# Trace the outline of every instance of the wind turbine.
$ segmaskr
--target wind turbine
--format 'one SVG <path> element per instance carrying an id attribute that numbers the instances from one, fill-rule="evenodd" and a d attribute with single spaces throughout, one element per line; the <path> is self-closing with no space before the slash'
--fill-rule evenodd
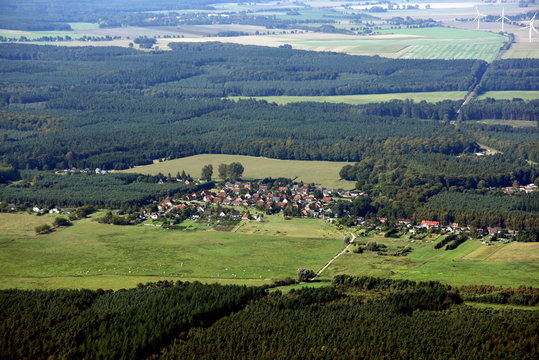
<path id="1" fill-rule="evenodd" d="M 478 9 L 479 8 L 475 7 L 477 14 L 477 15 L 474 19 L 474 21 L 477 21 L 477 30 L 479 30 L 480 26 L 480 22 L 481 18 L 483 18 L 487 16 L 488 15 L 481 14 Z"/>
<path id="2" fill-rule="evenodd" d="M 533 24 L 534 24 L 535 18 L 537 14 L 536 12 L 533 17 L 528 21 L 525 21 L 529 24 L 528 25 L 524 27 L 529 29 L 529 41 L 531 44 L 532 40 L 532 30 L 536 32 L 537 33 L 539 33 L 535 28 Z"/>
<path id="3" fill-rule="evenodd" d="M 504 32 L 504 22 L 506 19 L 509 23 L 511 20 L 504 15 L 504 7 L 502 7 L 502 12 L 501 17 L 496 20 L 496 21 L 500 21 L 501 19 L 501 31 Z"/>

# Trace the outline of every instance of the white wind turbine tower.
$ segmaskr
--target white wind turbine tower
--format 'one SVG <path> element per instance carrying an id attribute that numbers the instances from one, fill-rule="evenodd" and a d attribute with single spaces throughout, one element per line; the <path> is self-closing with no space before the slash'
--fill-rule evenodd
<path id="1" fill-rule="evenodd" d="M 504 32 L 504 22 L 506 19 L 509 23 L 511 20 L 507 18 L 504 14 L 504 7 L 502 7 L 502 12 L 501 17 L 496 20 L 496 21 L 500 21 L 501 19 L 501 31 Z"/>
<path id="2" fill-rule="evenodd" d="M 535 18 L 537 14 L 536 12 L 533 17 L 528 21 L 527 20 L 528 25 L 524 28 L 528 28 L 529 30 L 529 41 L 531 44 L 532 40 L 532 30 L 536 32 L 537 33 L 539 33 L 535 28 L 534 25 Z"/>
<path id="3" fill-rule="evenodd" d="M 487 16 L 488 15 L 481 14 L 478 9 L 479 8 L 475 7 L 477 14 L 477 15 L 474 19 L 474 21 L 477 21 L 477 27 L 478 31 L 480 27 L 480 22 L 481 18 L 483 18 Z"/>

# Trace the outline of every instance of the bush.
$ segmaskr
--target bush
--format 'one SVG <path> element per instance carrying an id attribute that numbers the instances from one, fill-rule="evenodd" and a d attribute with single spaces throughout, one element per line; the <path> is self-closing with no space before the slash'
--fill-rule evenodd
<path id="1" fill-rule="evenodd" d="M 61 217 L 56 217 L 53 223 L 54 227 L 64 227 L 71 226 L 72 224 L 67 218 Z"/>
<path id="2" fill-rule="evenodd" d="M 311 280 L 316 274 L 313 270 L 309 269 L 301 268 L 297 270 L 298 281 L 301 282 L 306 282 Z"/>
<path id="3" fill-rule="evenodd" d="M 49 233 L 54 230 L 53 229 L 50 225 L 46 224 L 38 226 L 35 229 L 36 234 L 45 234 Z"/>

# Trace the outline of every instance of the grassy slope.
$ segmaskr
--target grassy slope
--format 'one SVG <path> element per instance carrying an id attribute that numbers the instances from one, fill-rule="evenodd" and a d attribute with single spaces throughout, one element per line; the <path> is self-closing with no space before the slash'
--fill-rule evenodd
<path id="1" fill-rule="evenodd" d="M 283 236 L 274 229 L 280 228 L 279 224 L 267 225 L 269 230 L 262 234 L 237 233 L 212 231 L 196 232 L 169 231 L 149 226 L 137 226 L 127 227 L 99 224 L 89 220 L 77 221 L 74 226 L 62 229 L 47 235 L 36 236 L 33 229 L 35 225 L 52 222 L 52 217 L 21 214 L 0 214 L 1 233 L 0 238 L 0 288 L 20 287 L 25 288 L 89 287 L 94 288 L 116 288 L 132 287 L 137 283 L 163 279 L 200 280 L 210 282 L 237 282 L 240 278 L 242 283 L 259 284 L 286 277 L 294 277 L 298 267 L 318 269 L 343 246 L 341 233 L 329 230 L 322 221 L 290 220 L 289 227 L 293 228 L 297 224 L 296 236 Z M 312 229 L 300 237 L 306 227 Z"/>
<path id="2" fill-rule="evenodd" d="M 376 237 L 374 238 L 359 239 L 360 241 L 371 240 L 396 246 L 412 246 L 415 250 L 406 257 L 378 256 L 371 253 L 357 254 L 351 253 L 345 254 L 334 262 L 330 267 L 326 277 L 339 274 L 362 275 L 400 278 L 421 281 L 436 280 L 456 286 L 476 284 L 485 284 L 515 287 L 523 285 L 539 287 L 539 280 L 536 275 L 539 271 L 538 250 L 533 244 L 523 244 L 515 243 L 507 245 L 497 245 L 496 256 L 475 256 L 476 259 L 470 258 L 469 254 L 482 250 L 486 246 L 475 240 L 469 240 L 453 251 L 433 250 L 433 243 L 421 242 L 410 243 L 400 240 L 392 240 Z M 529 256 L 522 256 L 523 251 Z"/>
<path id="3" fill-rule="evenodd" d="M 276 103 L 282 105 L 294 102 L 317 102 L 340 103 L 344 103 L 354 105 L 358 105 L 376 102 L 383 102 L 393 100 L 398 100 L 413 99 L 416 103 L 424 100 L 430 102 L 436 102 L 444 100 L 461 100 L 466 96 L 466 92 L 462 91 L 441 91 L 439 92 L 428 92 L 406 93 L 375 94 L 359 95 L 322 96 L 276 96 L 254 97 L 252 98 L 259 100 L 263 100 Z M 247 97 L 229 97 L 234 100 Z"/>
<path id="4" fill-rule="evenodd" d="M 212 164 L 214 169 L 214 176 L 217 176 L 217 169 L 219 164 L 237 161 L 242 163 L 245 169 L 243 178 L 248 179 L 259 179 L 267 177 L 281 177 L 296 178 L 297 181 L 303 181 L 306 183 L 314 183 L 329 187 L 350 189 L 354 188 L 354 182 L 349 181 L 339 180 L 339 172 L 346 162 L 311 161 L 286 160 L 281 160 L 248 156 L 234 155 L 210 154 L 203 154 L 184 158 L 176 159 L 150 165 L 137 167 L 124 171 L 148 174 L 156 174 L 160 172 L 166 175 L 169 172 L 174 175 L 183 170 L 195 177 L 200 176 L 201 168 L 207 164 Z"/>

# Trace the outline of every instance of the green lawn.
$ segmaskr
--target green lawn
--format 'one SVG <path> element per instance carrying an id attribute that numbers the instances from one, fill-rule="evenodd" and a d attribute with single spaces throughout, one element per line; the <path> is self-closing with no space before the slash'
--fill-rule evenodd
<path id="1" fill-rule="evenodd" d="M 222 163 L 241 162 L 245 169 L 243 179 L 261 179 L 267 177 L 286 177 L 291 178 L 308 183 L 316 183 L 327 187 L 351 189 L 354 188 L 355 183 L 351 181 L 339 180 L 339 171 L 348 163 L 344 162 L 312 161 L 288 160 L 283 160 L 237 155 L 209 154 L 203 154 L 194 156 L 160 162 L 144 166 L 139 166 L 123 171 L 147 174 L 156 174 L 160 172 L 166 175 L 170 172 L 173 175 L 183 170 L 195 177 L 199 177 L 203 166 L 209 164 L 213 165 L 214 173 L 214 177 L 217 176 L 217 167 Z"/>
<path id="2" fill-rule="evenodd" d="M 94 30 L 99 29 L 99 25 L 98 23 L 78 22 L 73 22 L 68 24 L 71 26 L 72 30 L 77 31 Z"/>
<path id="3" fill-rule="evenodd" d="M 406 257 L 379 256 L 372 253 L 357 254 L 353 253 L 348 253 L 337 259 L 329 268 L 325 278 L 340 274 L 376 276 L 419 281 L 437 280 L 455 286 L 478 284 L 485 284 L 510 287 L 517 287 L 522 285 L 539 287 L 539 279 L 537 275 L 539 271 L 539 264 L 535 259 L 536 250 L 532 245 L 528 246 L 530 257 L 513 257 L 509 256 L 505 259 L 500 257 L 481 260 L 465 258 L 469 254 L 484 246 L 478 240 L 469 240 L 453 251 L 437 250 L 433 249 L 436 242 L 416 242 L 412 243 L 398 239 L 392 240 L 376 237 L 360 238 L 359 241 L 365 241 L 372 240 L 394 246 L 411 246 L 415 249 Z M 519 248 L 528 244 L 510 244 L 508 245 L 496 245 L 500 247 L 496 254 L 514 254 L 513 248 Z"/>
<path id="4" fill-rule="evenodd" d="M 401 100 L 412 99 L 416 102 L 424 101 L 433 102 L 437 102 L 445 100 L 463 100 L 467 93 L 464 91 L 441 91 L 437 92 L 427 92 L 405 93 L 376 94 L 358 95 L 321 96 L 275 96 L 251 97 L 258 100 L 264 100 L 270 102 L 274 102 L 280 105 L 296 102 L 317 102 L 340 103 L 344 103 L 354 105 L 359 105 L 376 102 L 383 102 L 393 100 Z M 242 98 L 250 98 L 248 97 L 230 97 L 230 99 L 236 100 Z"/>
<path id="5" fill-rule="evenodd" d="M 510 100 L 514 98 L 520 98 L 524 100 L 539 100 L 539 91 L 519 91 L 513 90 L 515 91 L 489 91 L 482 94 L 477 98 L 480 100 L 488 98 L 501 99 L 508 99 Z"/>
<path id="6" fill-rule="evenodd" d="M 139 282 L 156 281 L 160 279 L 200 280 L 207 282 L 237 282 L 253 284 L 267 283 L 271 280 L 294 276 L 299 267 L 318 269 L 343 247 L 342 237 L 337 232 L 335 238 L 328 237 L 322 232 L 312 231 L 303 237 L 295 236 L 237 233 L 213 231 L 171 231 L 144 225 L 126 227 L 100 224 L 88 219 L 75 222 L 74 226 L 58 230 L 48 235 L 35 235 L 33 230 L 36 225 L 52 222 L 53 217 L 22 214 L 0 214 L 1 231 L 0 238 L 0 288 L 56 288 L 60 287 L 121 288 L 131 287 Z M 308 224 L 298 221 L 299 228 L 306 227 L 317 223 Z"/>

